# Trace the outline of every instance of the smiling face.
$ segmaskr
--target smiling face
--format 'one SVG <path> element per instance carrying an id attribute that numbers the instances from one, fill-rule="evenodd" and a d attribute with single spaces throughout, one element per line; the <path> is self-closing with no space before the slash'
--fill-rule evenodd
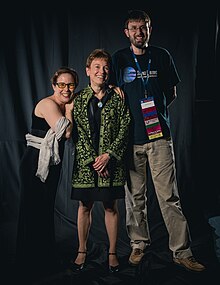
<path id="1" fill-rule="evenodd" d="M 91 63 L 90 66 L 86 67 L 86 73 L 90 78 L 91 87 L 92 86 L 97 86 L 102 87 L 108 81 L 109 75 L 109 69 L 110 69 L 108 61 L 104 58 L 94 58 Z"/>
<path id="2" fill-rule="evenodd" d="M 69 73 L 63 73 L 57 77 L 57 81 L 56 83 L 52 85 L 54 92 L 54 94 L 59 101 L 63 103 L 68 103 L 72 97 L 75 89 L 76 87 L 76 82 L 75 84 L 74 77 Z"/>
<path id="3" fill-rule="evenodd" d="M 146 47 L 149 41 L 151 32 L 151 28 L 150 23 L 143 20 L 131 20 L 133 21 L 129 21 L 127 25 L 127 28 L 124 29 L 125 35 L 128 37 L 133 48 L 141 48 L 139 49 Z"/>

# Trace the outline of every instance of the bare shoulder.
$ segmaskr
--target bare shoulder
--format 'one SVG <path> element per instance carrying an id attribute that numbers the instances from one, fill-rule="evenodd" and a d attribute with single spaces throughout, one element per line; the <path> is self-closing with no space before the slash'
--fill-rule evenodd
<path id="1" fill-rule="evenodd" d="M 51 112 L 53 110 L 57 110 L 59 107 L 57 103 L 51 98 L 51 96 L 44 98 L 40 100 L 37 104 L 35 108 L 35 113 L 37 116 L 44 117 L 45 113 L 49 111 Z"/>
<path id="2" fill-rule="evenodd" d="M 59 108 L 59 106 L 52 96 L 48 96 L 50 97 L 43 98 L 42 101 L 41 99 L 37 105 L 38 107 L 43 108 Z"/>

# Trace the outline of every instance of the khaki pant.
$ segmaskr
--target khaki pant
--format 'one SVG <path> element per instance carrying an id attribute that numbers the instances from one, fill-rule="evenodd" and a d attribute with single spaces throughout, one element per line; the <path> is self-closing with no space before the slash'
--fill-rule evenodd
<path id="1" fill-rule="evenodd" d="M 131 243 L 131 248 L 139 248 L 143 249 L 150 244 L 150 237 L 147 219 L 147 200 L 146 196 L 147 188 L 147 169 L 146 164 L 149 163 L 151 174 L 160 208 L 169 236 L 169 247 L 172 252 L 174 257 L 185 258 L 193 255 L 189 246 L 190 240 L 190 236 L 186 219 L 182 212 L 177 188 L 175 164 L 172 139 L 161 139 L 159 140 L 141 145 L 133 145 L 133 160 L 129 167 L 129 176 L 126 188 L 126 218 L 127 230 Z"/>

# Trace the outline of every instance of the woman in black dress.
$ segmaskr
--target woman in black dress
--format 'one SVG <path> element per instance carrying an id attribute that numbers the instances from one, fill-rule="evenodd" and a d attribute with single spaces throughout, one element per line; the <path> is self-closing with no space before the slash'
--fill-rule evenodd
<path id="1" fill-rule="evenodd" d="M 78 254 L 75 261 L 71 261 L 71 267 L 75 270 L 79 270 L 83 269 L 86 257 L 87 249 L 87 240 L 91 223 L 91 212 L 93 207 L 94 201 L 102 201 L 105 213 L 105 224 L 109 241 L 108 260 L 110 273 L 119 271 L 119 263 L 116 253 L 116 246 L 119 220 L 118 216 L 117 199 L 124 198 L 125 170 L 124 156 L 127 144 L 130 115 L 125 100 L 111 88 L 110 89 L 107 83 L 111 66 L 111 58 L 108 52 L 101 49 L 96 49 L 89 55 L 86 65 L 86 72 L 90 79 L 90 83 L 87 87 L 80 91 L 74 99 L 74 125 L 76 128 L 72 135 L 76 137 L 76 152 L 74 166 L 72 186 L 72 199 L 79 200 L 78 217 L 77 223 L 79 242 Z"/>
<path id="2" fill-rule="evenodd" d="M 27 147 L 21 160 L 20 167 L 20 207 L 17 238 L 17 254 L 16 259 L 18 268 L 25 271 L 24 273 L 34 274 L 47 271 L 52 263 L 56 256 L 55 243 L 54 220 L 54 207 L 57 188 L 60 174 L 65 140 L 69 138 L 72 130 L 72 117 L 71 119 L 73 93 L 78 84 L 78 75 L 73 69 L 66 67 L 62 67 L 56 71 L 51 79 L 52 87 L 54 91 L 52 95 L 42 99 L 36 105 L 32 113 L 32 122 L 30 134 L 26 134 Z"/>

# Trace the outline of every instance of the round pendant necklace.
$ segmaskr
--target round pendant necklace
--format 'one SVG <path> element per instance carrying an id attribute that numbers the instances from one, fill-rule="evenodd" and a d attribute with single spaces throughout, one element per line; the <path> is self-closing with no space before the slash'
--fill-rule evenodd
<path id="1" fill-rule="evenodd" d="M 102 108 L 103 104 L 100 100 L 97 104 L 99 108 Z"/>

